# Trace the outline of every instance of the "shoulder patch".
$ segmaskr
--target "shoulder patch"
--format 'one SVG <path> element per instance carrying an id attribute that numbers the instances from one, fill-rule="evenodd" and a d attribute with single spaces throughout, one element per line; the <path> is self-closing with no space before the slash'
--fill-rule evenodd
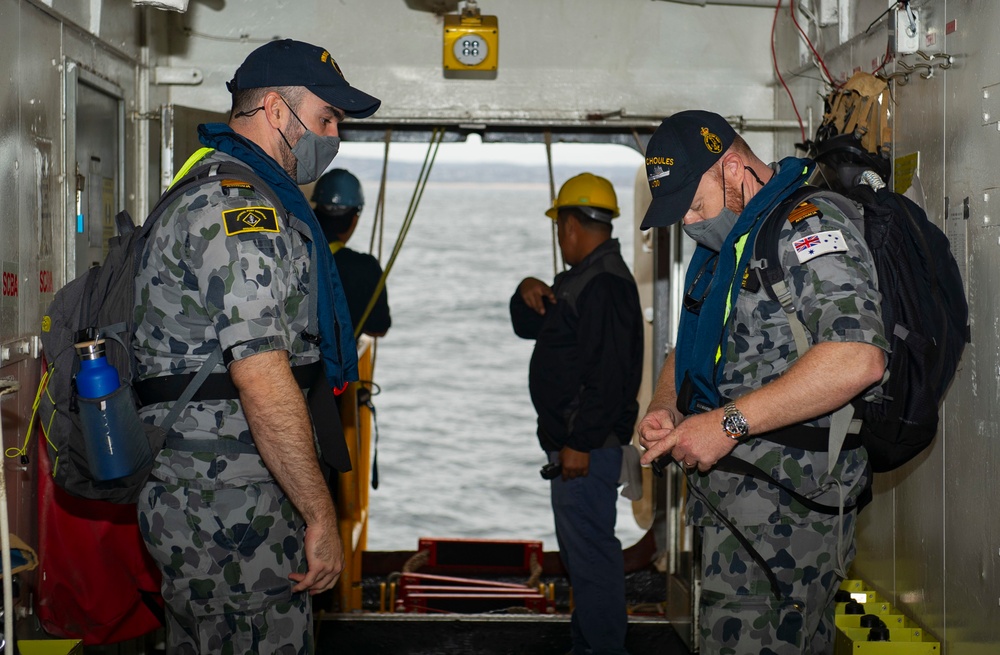
<path id="1" fill-rule="evenodd" d="M 280 232 L 275 209 L 268 207 L 247 207 L 223 211 L 222 215 L 226 236 L 233 236 L 244 233 L 259 232 L 267 232 L 276 233 Z"/>
<path id="2" fill-rule="evenodd" d="M 791 211 L 788 218 L 789 223 L 793 225 L 807 218 L 817 216 L 822 217 L 822 213 L 817 206 L 808 201 L 804 201 Z"/>
<path id="3" fill-rule="evenodd" d="M 236 179 L 222 179 L 220 184 L 224 191 L 232 188 L 253 190 L 253 186 L 248 182 Z"/>
<path id="4" fill-rule="evenodd" d="M 793 242 L 793 248 L 800 264 L 805 263 L 816 257 L 833 252 L 847 252 L 848 248 L 840 230 L 832 230 L 809 235 Z"/>

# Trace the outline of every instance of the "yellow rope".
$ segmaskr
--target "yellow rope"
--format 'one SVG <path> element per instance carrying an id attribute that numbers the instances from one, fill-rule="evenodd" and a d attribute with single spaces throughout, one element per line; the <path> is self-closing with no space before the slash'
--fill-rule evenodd
<path id="1" fill-rule="evenodd" d="M 53 370 L 50 366 L 42 376 L 32 406 L 32 413 L 25 434 L 24 442 L 20 448 L 7 448 L 4 453 L 6 457 L 10 458 L 26 456 L 31 437 L 33 426 L 38 413 L 38 410 L 43 393 L 48 393 L 47 384 Z M 48 425 L 41 426 L 46 439 L 50 446 L 54 446 L 48 438 L 48 433 L 51 427 L 51 423 L 55 416 L 55 412 L 53 412 Z"/>
<path id="2" fill-rule="evenodd" d="M 435 128 L 430 140 L 427 152 L 405 217 L 398 237 L 382 275 L 366 308 L 355 329 L 355 338 L 361 335 L 361 328 L 369 316 L 385 286 L 386 280 L 402 247 L 415 215 L 421 199 L 440 144 L 443 140 L 445 133 L 445 128 Z"/>

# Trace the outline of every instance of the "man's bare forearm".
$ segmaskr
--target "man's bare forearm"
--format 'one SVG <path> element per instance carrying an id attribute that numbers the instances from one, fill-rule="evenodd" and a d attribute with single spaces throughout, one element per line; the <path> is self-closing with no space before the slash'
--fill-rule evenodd
<path id="1" fill-rule="evenodd" d="M 666 410 L 672 413 L 677 411 L 676 403 L 677 399 L 677 392 L 675 382 L 675 354 L 672 350 L 665 359 L 646 413 L 656 410 Z"/>
<path id="2" fill-rule="evenodd" d="M 231 377 L 240 394 L 240 398 L 257 448 L 267 468 L 303 517 L 307 525 L 315 525 L 327 522 L 328 526 L 336 528 L 336 514 L 329 492 L 320 470 L 314 443 L 312 426 L 305 400 L 291 372 L 287 352 L 282 350 L 262 353 L 234 362 L 230 368 Z"/>

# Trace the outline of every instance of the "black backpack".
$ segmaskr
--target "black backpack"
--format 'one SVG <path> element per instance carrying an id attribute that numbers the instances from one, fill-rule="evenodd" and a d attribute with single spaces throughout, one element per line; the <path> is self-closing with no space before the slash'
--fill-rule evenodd
<path id="1" fill-rule="evenodd" d="M 134 280 L 147 238 L 159 218 L 173 201 L 192 188 L 220 179 L 238 179 L 264 192 L 269 188 L 245 166 L 225 162 L 200 165 L 175 183 L 158 201 L 141 227 L 136 227 L 127 212 L 120 212 L 115 219 L 119 235 L 109 239 L 108 253 L 103 263 L 95 266 L 60 289 L 47 309 L 42 324 L 41 339 L 47 365 L 38 393 L 38 411 L 42 430 L 46 440 L 53 481 L 73 496 L 117 503 L 134 503 L 152 469 L 152 460 L 128 477 L 107 481 L 96 480 L 88 463 L 81 419 L 81 406 L 90 401 L 78 397 L 74 380 L 80 365 L 74 346 L 77 342 L 99 338 L 105 339 L 107 360 L 118 370 L 121 386 L 106 403 L 119 405 L 123 414 L 135 415 L 127 420 L 129 438 L 147 439 L 153 456 L 163 447 L 167 431 L 221 358 L 221 352 L 214 353 L 178 396 L 169 413 L 159 426 L 138 421 L 139 402 L 133 386 L 137 373 L 133 349 L 135 297 Z M 268 193 L 268 199 L 280 210 L 281 204 Z"/>
<path id="2" fill-rule="evenodd" d="M 777 250 L 777 234 L 794 209 L 813 196 L 844 206 L 846 216 L 856 215 L 856 207 L 845 206 L 845 197 L 862 207 L 865 240 L 871 252 L 878 277 L 883 324 L 891 347 L 884 382 L 853 401 L 853 418 L 860 419 L 859 433 L 874 472 L 891 471 L 913 458 L 933 441 L 938 425 L 940 403 L 957 368 L 965 344 L 970 341 L 968 307 L 961 275 L 945 234 L 928 219 L 925 212 L 913 201 L 888 189 L 877 175 L 869 171 L 865 178 L 872 182 L 855 184 L 842 195 L 809 186 L 802 187 L 767 219 L 756 239 L 751 269 L 772 298 L 780 300 L 795 330 L 800 326 L 790 294 L 774 291 L 784 277 Z M 797 341 L 800 356 L 804 351 Z"/>

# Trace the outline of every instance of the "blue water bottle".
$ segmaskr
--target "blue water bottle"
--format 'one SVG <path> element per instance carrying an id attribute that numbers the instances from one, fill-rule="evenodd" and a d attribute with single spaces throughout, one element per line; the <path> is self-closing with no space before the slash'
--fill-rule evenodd
<path id="1" fill-rule="evenodd" d="M 130 388 L 121 386 L 117 370 L 109 363 L 105 355 L 105 340 L 100 339 L 80 342 L 75 345 L 80 361 L 80 369 L 76 376 L 76 383 L 81 423 L 90 471 L 96 480 L 103 481 L 118 479 L 131 475 L 150 465 L 152 461 L 152 453 L 139 418 Z"/>
<path id="2" fill-rule="evenodd" d="M 75 345 L 80 361 L 80 370 L 77 374 L 76 381 L 78 396 L 85 398 L 98 398 L 109 395 L 121 386 L 117 371 L 107 360 L 105 354 L 105 340 L 98 340 L 82 342 Z"/>

